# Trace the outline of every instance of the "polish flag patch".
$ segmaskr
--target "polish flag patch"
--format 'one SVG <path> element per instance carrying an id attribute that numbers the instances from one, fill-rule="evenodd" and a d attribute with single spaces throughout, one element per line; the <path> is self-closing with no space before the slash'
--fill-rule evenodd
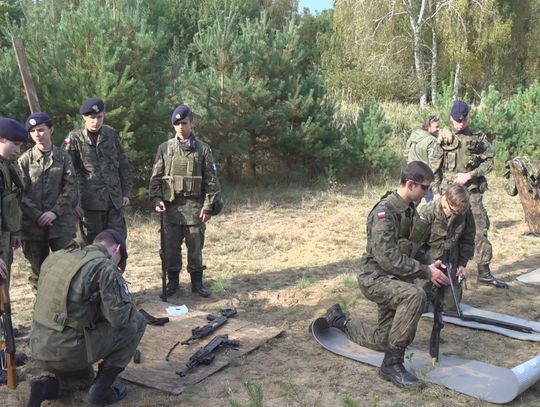
<path id="1" fill-rule="evenodd" d="M 377 214 L 377 218 L 380 219 L 385 219 L 386 217 L 386 212 L 382 211 L 384 212 L 378 212 Z"/>
<path id="2" fill-rule="evenodd" d="M 64 144 L 68 145 L 71 144 L 71 138 L 67 137 L 69 138 L 65 138 L 64 140 Z"/>

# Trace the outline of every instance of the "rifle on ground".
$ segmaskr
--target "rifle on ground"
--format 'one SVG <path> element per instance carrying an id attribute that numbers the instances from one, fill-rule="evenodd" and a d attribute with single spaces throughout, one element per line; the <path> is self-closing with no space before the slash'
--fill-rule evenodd
<path id="1" fill-rule="evenodd" d="M 7 279 L 3 279 L 0 276 L 0 334 L 2 343 L 0 351 L 0 357 L 2 364 L 1 368 L 7 370 L 7 384 L 8 388 L 15 389 L 17 386 L 17 382 L 15 356 L 16 349 L 13 329 L 11 317 L 11 308 L 8 284 Z"/>
<path id="2" fill-rule="evenodd" d="M 236 308 L 232 308 L 226 309 L 220 311 L 221 316 L 208 315 L 207 318 L 210 322 L 206 325 L 202 327 L 197 327 L 192 329 L 192 333 L 191 337 L 181 342 L 182 345 L 187 345 L 194 340 L 203 338 L 207 336 L 216 331 L 216 330 L 227 322 L 229 318 L 235 316 L 237 312 Z"/>
<path id="3" fill-rule="evenodd" d="M 163 302 L 167 302 L 167 296 L 166 289 L 167 279 L 165 259 L 165 243 L 164 228 L 164 224 L 163 213 L 160 213 L 160 249 L 159 253 L 161 260 L 162 276 L 161 274 L 162 280 L 162 291 L 161 298 Z"/>
<path id="4" fill-rule="evenodd" d="M 219 348 L 224 346 L 228 346 L 236 348 L 240 345 L 240 341 L 236 340 L 229 340 L 227 335 L 218 335 L 211 340 L 207 345 L 201 348 L 194 354 L 190 357 L 189 361 L 186 365 L 185 370 L 175 372 L 182 377 L 186 376 L 185 375 L 196 367 L 202 364 L 209 365 L 214 359 Z"/>
<path id="5" fill-rule="evenodd" d="M 496 326 L 524 333 L 532 334 L 534 330 L 530 327 L 518 324 L 502 321 L 480 316 L 464 314 L 460 306 L 459 300 L 458 300 L 455 286 L 451 276 L 455 274 L 454 268 L 450 262 L 447 266 L 447 271 L 450 282 L 450 286 L 456 310 L 457 311 L 448 311 L 444 312 L 444 315 L 456 317 L 464 321 L 469 321 Z"/>

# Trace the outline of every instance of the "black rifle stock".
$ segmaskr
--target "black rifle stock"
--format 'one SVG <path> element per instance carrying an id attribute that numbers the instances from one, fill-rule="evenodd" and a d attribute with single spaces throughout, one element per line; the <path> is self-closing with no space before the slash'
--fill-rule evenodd
<path id="1" fill-rule="evenodd" d="M 213 315 L 208 315 L 207 318 L 210 322 L 206 325 L 202 327 L 197 327 L 193 329 L 191 337 L 181 342 L 182 345 L 187 345 L 194 340 L 203 338 L 209 335 L 214 332 L 228 321 L 229 317 L 231 317 L 237 314 L 235 307 L 230 309 L 222 310 L 221 315 L 217 317 Z"/>
<path id="2" fill-rule="evenodd" d="M 0 317 L 1 333 L 4 343 L 0 351 L 6 355 L 7 384 L 8 388 L 15 389 L 17 386 L 17 382 L 15 358 L 15 353 L 16 349 L 11 316 L 11 308 L 8 284 L 7 279 L 2 279 L 0 276 L 0 311 L 1 315 Z"/>
<path id="3" fill-rule="evenodd" d="M 161 273 L 162 281 L 162 293 L 161 297 L 163 302 L 167 302 L 167 295 L 166 290 L 167 278 L 165 260 L 165 243 L 164 228 L 164 224 L 163 213 L 160 213 L 160 249 L 159 253 L 161 260 L 162 275 Z"/>
<path id="4" fill-rule="evenodd" d="M 433 325 L 430 338 L 429 353 L 432 358 L 432 364 L 434 365 L 438 362 L 439 356 L 440 337 L 440 333 L 444 326 L 443 315 L 443 303 L 444 287 L 434 287 L 435 295 L 433 303 L 433 310 L 434 318 Z"/>
<path id="5" fill-rule="evenodd" d="M 237 340 L 229 340 L 227 335 L 218 335 L 211 340 L 207 345 L 201 348 L 194 354 L 190 358 L 184 370 L 175 372 L 179 375 L 183 377 L 184 376 L 196 367 L 202 364 L 209 365 L 214 359 L 218 350 L 224 346 L 229 346 L 235 348 L 239 347 L 241 343 Z"/>

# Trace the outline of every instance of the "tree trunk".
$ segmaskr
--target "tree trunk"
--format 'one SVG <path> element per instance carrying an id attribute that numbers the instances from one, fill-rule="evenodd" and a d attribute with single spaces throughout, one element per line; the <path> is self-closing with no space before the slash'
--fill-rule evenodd
<path id="1" fill-rule="evenodd" d="M 437 101 L 437 79 L 438 57 L 438 48 L 437 41 L 436 30 L 434 26 L 431 27 L 432 33 L 432 45 L 431 50 L 432 54 L 431 67 L 431 105 L 435 105 Z"/>
<path id="2" fill-rule="evenodd" d="M 522 204 L 525 217 L 525 221 L 530 231 L 534 233 L 540 233 L 540 199 L 533 197 L 531 193 L 529 193 L 527 184 L 523 173 L 518 166 L 516 166 L 512 160 L 510 163 L 510 169 Z M 531 164 L 536 165 L 540 170 L 540 160 L 531 160 Z"/>
<path id="3" fill-rule="evenodd" d="M 456 65 L 455 77 L 454 78 L 453 96 L 453 100 L 457 100 L 460 84 L 461 66 L 459 61 Z"/>

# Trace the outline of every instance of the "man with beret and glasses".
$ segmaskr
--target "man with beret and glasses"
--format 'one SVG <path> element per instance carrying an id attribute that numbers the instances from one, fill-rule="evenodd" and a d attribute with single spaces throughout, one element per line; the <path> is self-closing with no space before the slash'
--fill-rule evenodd
<path id="1" fill-rule="evenodd" d="M 86 240 L 90 242 L 104 229 L 111 228 L 120 232 L 125 240 L 127 236 L 123 207 L 129 205 L 132 186 L 132 177 L 129 164 L 119 138 L 113 128 L 103 124 L 105 116 L 105 105 L 102 99 L 93 97 L 84 101 L 79 110 L 84 122 L 84 127 L 71 131 L 64 141 L 64 148 L 70 155 L 74 166 L 79 188 L 79 201 L 75 211 L 78 217 L 82 219 Z"/>
<path id="2" fill-rule="evenodd" d="M 491 272 L 490 265 L 492 258 L 492 246 L 488 238 L 488 232 L 490 224 L 489 218 L 483 202 L 483 194 L 488 188 L 486 175 L 492 171 L 494 167 L 495 150 L 482 131 L 469 127 L 469 106 L 463 101 L 457 100 L 452 107 L 450 116 L 451 124 L 451 137 L 442 139 L 435 147 L 431 163 L 435 176 L 433 189 L 436 197 L 444 193 L 449 186 L 453 184 L 464 185 L 470 191 L 470 205 L 476 228 L 474 259 L 478 268 L 477 282 L 499 288 L 509 288 L 507 283 L 494 277 Z"/>
<path id="3" fill-rule="evenodd" d="M 13 247 L 18 248 L 21 244 L 22 213 L 20 206 L 20 199 L 24 186 L 24 181 L 15 160 L 20 153 L 21 144 L 28 142 L 28 133 L 22 124 L 15 120 L 10 118 L 0 118 L 0 279 L 7 280 L 9 286 L 10 270 L 11 264 L 13 260 Z"/>
<path id="4" fill-rule="evenodd" d="M 32 114 L 27 118 L 25 126 L 35 144 L 32 148 L 24 152 L 18 160 L 26 186 L 22 199 L 23 221 L 23 252 L 31 266 L 30 282 L 36 290 L 40 266 L 49 253 L 49 249 L 55 251 L 64 248 L 73 240 L 75 233 L 75 219 L 73 211 L 78 197 L 76 180 L 73 166 L 69 154 L 52 144 L 53 122 L 49 115 L 44 112 L 37 112 Z"/>
<path id="5" fill-rule="evenodd" d="M 196 292 L 203 297 L 207 297 L 212 293 L 203 284 L 203 266 L 202 251 L 204 243 L 205 224 L 213 215 L 217 215 L 223 206 L 219 181 L 217 175 L 217 168 L 210 147 L 193 134 L 193 112 L 187 105 L 181 104 L 175 108 L 171 118 L 171 122 L 176 135 L 159 146 L 155 159 L 149 187 L 149 194 L 154 206 L 155 211 L 163 217 L 165 247 L 162 247 L 168 282 L 166 288 L 166 296 L 174 295 L 179 287 L 179 275 L 182 268 L 181 246 L 184 240 L 187 248 L 187 270 L 190 275 L 192 292 Z"/>

